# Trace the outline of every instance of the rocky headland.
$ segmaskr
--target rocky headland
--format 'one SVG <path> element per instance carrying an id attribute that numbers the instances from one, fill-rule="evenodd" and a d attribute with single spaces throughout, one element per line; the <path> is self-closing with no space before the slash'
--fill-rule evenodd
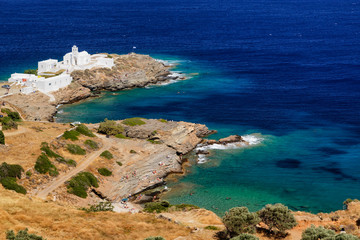
<path id="1" fill-rule="evenodd" d="M 40 92 L 32 93 L 28 95 L 17 93 L 1 98 L 3 100 L 13 104 L 19 108 L 24 114 L 25 120 L 34 121 L 53 121 L 57 110 L 57 106 L 61 104 L 70 104 L 92 97 L 98 97 L 101 91 L 117 91 L 127 89 L 144 87 L 148 85 L 161 83 L 173 80 L 182 80 L 185 78 L 171 73 L 171 67 L 147 55 L 131 53 L 125 55 L 109 54 L 114 60 L 115 65 L 112 69 L 104 68 L 95 68 L 82 71 L 78 70 L 72 72 L 71 75 L 73 79 L 72 83 L 68 86 L 50 94 L 44 94 Z"/>

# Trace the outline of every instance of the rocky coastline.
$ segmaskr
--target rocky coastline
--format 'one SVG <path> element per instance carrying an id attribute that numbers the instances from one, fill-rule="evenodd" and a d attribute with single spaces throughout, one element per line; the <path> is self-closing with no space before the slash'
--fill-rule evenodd
<path id="1" fill-rule="evenodd" d="M 135 88 L 142 88 L 149 85 L 162 83 L 174 80 L 182 80 L 186 79 L 180 75 L 174 75 L 171 71 L 171 66 L 167 65 L 162 61 L 159 61 L 147 55 L 131 53 L 126 55 L 110 54 L 108 56 L 113 58 L 115 65 L 112 69 L 102 68 L 96 68 L 82 71 L 78 70 L 71 73 L 73 80 L 70 85 L 55 92 L 48 94 L 37 92 L 26 95 L 20 93 L 16 93 L 2 98 L 2 100 L 10 103 L 16 106 L 24 113 L 24 119 L 31 121 L 53 121 L 59 105 L 70 104 L 75 103 L 93 97 L 99 97 L 102 91 L 117 91 Z"/>

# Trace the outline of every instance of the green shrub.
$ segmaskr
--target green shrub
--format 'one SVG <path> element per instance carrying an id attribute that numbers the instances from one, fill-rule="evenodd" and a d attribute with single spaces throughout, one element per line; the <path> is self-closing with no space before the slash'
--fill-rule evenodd
<path id="1" fill-rule="evenodd" d="M 222 220 L 230 236 L 234 236 L 238 235 L 242 233 L 251 233 L 255 232 L 255 227 L 260 221 L 260 219 L 256 213 L 253 213 L 249 212 L 248 208 L 244 207 L 236 207 L 231 209 L 230 209 L 228 213 L 227 211 L 222 219 Z"/>
<path id="2" fill-rule="evenodd" d="M 124 165 L 119 161 L 115 162 L 120 166 Z"/>
<path id="3" fill-rule="evenodd" d="M 75 161 L 71 159 L 70 159 L 68 160 L 67 160 L 66 164 L 70 166 L 76 167 L 77 165 L 76 161 Z"/>
<path id="4" fill-rule="evenodd" d="M 39 70 L 36 69 L 28 69 L 23 72 L 26 74 L 32 74 L 37 75 L 37 71 Z"/>
<path id="5" fill-rule="evenodd" d="M 3 186 L 5 189 L 12 190 L 16 191 L 17 193 L 26 194 L 26 192 L 27 192 L 25 188 L 21 186 L 16 183 L 16 178 L 10 177 L 5 177 L 0 180 L 0 182 Z"/>
<path id="6" fill-rule="evenodd" d="M 164 119 L 159 119 L 160 122 L 167 123 L 168 121 Z"/>
<path id="7" fill-rule="evenodd" d="M 16 129 L 18 128 L 18 124 L 11 118 L 7 116 L 1 119 L 2 125 L 2 130 Z"/>
<path id="8" fill-rule="evenodd" d="M 116 123 L 115 121 L 111 120 L 105 119 L 103 123 L 102 121 L 99 126 L 98 131 L 100 133 L 108 135 L 115 135 L 123 133 L 124 129 L 121 125 Z"/>
<path id="9" fill-rule="evenodd" d="M 43 174 L 49 173 L 51 176 L 55 176 L 58 175 L 57 169 L 56 168 L 51 162 L 47 156 L 43 152 L 37 159 L 35 166 L 35 170 L 40 173 Z"/>
<path id="10" fill-rule="evenodd" d="M 6 113 L 7 114 L 11 113 L 11 110 L 7 108 L 2 108 L 1 111 L 2 113 Z"/>
<path id="11" fill-rule="evenodd" d="M 0 166 L 0 180 L 7 177 L 16 178 L 20 179 L 21 177 L 22 172 L 24 172 L 24 170 L 20 165 L 14 164 L 8 164 L 5 162 L 3 162 Z"/>
<path id="12" fill-rule="evenodd" d="M 353 202 L 357 202 L 360 200 L 356 199 L 351 199 L 350 198 L 346 199 L 343 203 L 343 204 L 346 208 L 347 210 L 349 203 Z"/>
<path id="13" fill-rule="evenodd" d="M 158 140 L 157 140 L 150 139 L 146 140 L 153 144 L 161 144 L 162 142 Z"/>
<path id="14" fill-rule="evenodd" d="M 63 135 L 63 136 L 65 139 L 69 139 L 73 141 L 78 140 L 78 135 L 79 137 L 80 133 L 74 130 L 70 130 L 72 131 L 65 131 Z"/>
<path id="15" fill-rule="evenodd" d="M 152 212 L 160 213 L 167 210 L 170 206 L 169 202 L 165 201 L 160 201 L 162 202 L 150 202 L 145 204 L 144 212 L 145 210 L 145 212 L 154 213 Z"/>
<path id="16" fill-rule="evenodd" d="M 141 120 L 143 118 L 136 117 L 134 118 L 129 118 L 122 121 L 123 124 L 130 126 L 142 125 L 146 124 L 145 122 Z"/>
<path id="17" fill-rule="evenodd" d="M 4 134 L 0 129 L 0 144 L 4 145 L 5 143 L 5 138 Z"/>
<path id="18" fill-rule="evenodd" d="M 21 118 L 19 113 L 17 112 L 11 112 L 9 113 L 8 114 L 8 115 L 12 120 L 17 121 L 21 121 Z"/>
<path id="19" fill-rule="evenodd" d="M 329 239 L 333 240 L 335 236 L 335 231 L 329 229 L 325 229 L 323 226 L 317 227 L 316 227 L 313 225 L 311 225 L 311 227 L 306 229 L 302 234 L 302 240 L 312 240 L 325 239 Z"/>
<path id="20" fill-rule="evenodd" d="M 179 204 L 175 205 L 170 205 L 170 208 L 171 206 L 174 210 L 179 211 L 186 211 L 194 209 L 199 209 L 199 207 L 195 205 L 189 204 Z"/>
<path id="21" fill-rule="evenodd" d="M 31 171 L 27 171 L 26 174 L 26 176 L 31 177 L 32 176 L 32 172 Z"/>
<path id="22" fill-rule="evenodd" d="M 209 225 L 210 226 L 206 226 L 205 229 L 210 230 L 219 230 L 219 228 L 215 226 Z"/>
<path id="23" fill-rule="evenodd" d="M 343 233 L 341 233 L 335 236 L 335 240 L 360 240 L 360 238 L 356 236 L 349 234 Z"/>
<path id="24" fill-rule="evenodd" d="M 163 237 L 159 236 L 155 236 L 153 237 L 149 237 L 143 240 L 165 240 Z"/>
<path id="25" fill-rule="evenodd" d="M 41 144 L 41 148 L 40 148 L 48 157 L 55 158 L 63 158 L 63 157 L 59 155 L 50 149 L 49 145 L 47 144 L 49 143 L 43 142 Z"/>
<path id="26" fill-rule="evenodd" d="M 268 226 L 270 231 L 274 228 L 276 228 L 280 233 L 284 233 L 286 231 L 284 230 L 292 229 L 295 225 L 296 227 L 297 223 L 293 215 L 289 209 L 285 206 L 279 203 L 274 205 L 269 204 L 264 207 L 266 208 L 264 208 L 258 212 L 259 216 L 264 223 Z"/>
<path id="27" fill-rule="evenodd" d="M 106 168 L 99 168 L 98 171 L 101 175 L 106 176 L 111 176 L 112 174 L 112 172 Z"/>
<path id="28" fill-rule="evenodd" d="M 85 145 L 92 149 L 98 149 L 99 148 L 97 143 L 95 141 L 91 140 L 86 140 L 84 143 Z"/>
<path id="29" fill-rule="evenodd" d="M 120 134 L 116 134 L 115 137 L 122 139 L 129 139 L 129 137 L 124 136 L 126 135 Z"/>
<path id="30" fill-rule="evenodd" d="M 80 173 L 79 173 L 74 177 L 67 183 L 68 192 L 82 198 L 86 198 L 87 196 L 87 191 L 89 187 L 99 187 L 98 182 L 96 178 L 92 173 L 88 172 L 82 172 Z"/>
<path id="31" fill-rule="evenodd" d="M 42 237 L 34 234 L 29 234 L 28 231 L 27 227 L 26 229 L 22 230 L 20 230 L 16 236 L 13 230 L 10 230 L 6 232 L 6 239 L 9 240 L 47 240 Z"/>
<path id="32" fill-rule="evenodd" d="M 75 130 L 80 133 L 86 136 L 91 137 L 95 137 L 95 134 L 83 124 L 81 124 L 77 126 Z"/>
<path id="33" fill-rule="evenodd" d="M 88 208 L 81 208 L 81 210 L 83 210 L 87 212 L 94 212 L 109 211 L 113 211 L 114 207 L 111 202 L 101 202 L 96 205 L 92 205 Z"/>
<path id="34" fill-rule="evenodd" d="M 113 157 L 112 153 L 107 150 L 106 150 L 100 154 L 100 156 L 110 160 L 110 159 L 114 158 Z"/>
<path id="35" fill-rule="evenodd" d="M 131 149 L 130 152 L 130 153 L 134 154 L 138 153 L 136 151 Z"/>
<path id="36" fill-rule="evenodd" d="M 244 233 L 242 234 L 241 234 L 235 237 L 230 239 L 231 240 L 259 240 L 259 238 L 253 235 L 245 233 Z"/>
<path id="37" fill-rule="evenodd" d="M 67 147 L 67 149 L 71 154 L 78 155 L 86 155 L 86 150 L 82 149 L 80 146 L 73 144 L 67 144 L 66 149 Z"/>

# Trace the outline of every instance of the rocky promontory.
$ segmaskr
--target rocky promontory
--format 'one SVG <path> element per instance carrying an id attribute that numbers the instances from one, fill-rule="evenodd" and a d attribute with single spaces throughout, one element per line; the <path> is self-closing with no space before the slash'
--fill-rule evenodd
<path id="1" fill-rule="evenodd" d="M 131 53 L 124 55 L 110 54 L 107 56 L 114 59 L 115 66 L 110 69 L 106 68 L 96 68 L 84 70 L 76 70 L 71 73 L 73 80 L 70 85 L 55 92 L 44 94 L 38 91 L 27 95 L 19 93 L 15 93 L 2 99 L 13 104 L 23 112 L 26 120 L 35 121 L 52 121 L 57 111 L 56 107 L 60 104 L 70 104 L 92 97 L 99 96 L 100 91 L 117 91 L 127 89 L 144 87 L 151 84 L 155 84 L 181 78 L 172 74 L 170 70 L 171 67 L 147 55 Z"/>

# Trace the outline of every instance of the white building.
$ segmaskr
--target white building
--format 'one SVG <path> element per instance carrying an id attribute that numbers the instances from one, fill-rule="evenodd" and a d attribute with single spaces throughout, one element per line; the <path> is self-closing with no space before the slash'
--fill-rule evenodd
<path id="1" fill-rule="evenodd" d="M 64 55 L 63 61 L 59 62 L 55 59 L 50 59 L 38 62 L 38 76 L 31 74 L 24 74 L 14 73 L 9 80 L 10 83 L 15 83 L 24 86 L 21 92 L 27 94 L 37 90 L 46 93 L 54 91 L 67 86 L 71 83 L 72 79 L 70 73 L 75 70 L 82 70 L 94 68 L 111 68 L 115 65 L 113 58 L 108 57 L 106 54 L 97 54 L 91 55 L 85 51 L 78 52 L 78 48 L 74 45 L 71 52 Z"/>

